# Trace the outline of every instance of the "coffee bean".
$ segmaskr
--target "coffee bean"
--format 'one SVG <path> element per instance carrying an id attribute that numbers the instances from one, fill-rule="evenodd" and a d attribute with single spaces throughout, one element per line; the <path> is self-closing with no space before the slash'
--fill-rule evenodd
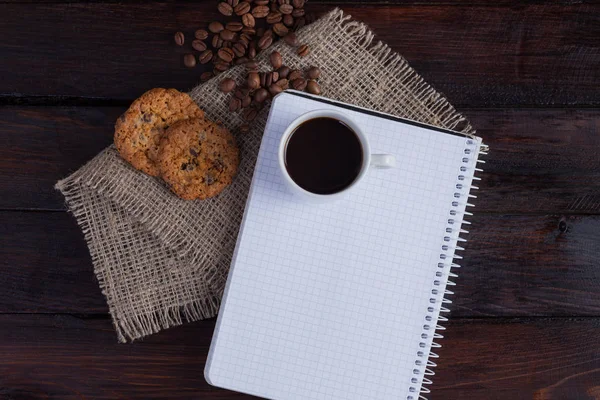
<path id="1" fill-rule="evenodd" d="M 300 57 L 304 57 L 308 55 L 310 51 L 310 47 L 308 45 L 304 44 L 297 49 L 297 53 Z"/>
<path id="2" fill-rule="evenodd" d="M 212 41 L 211 43 L 213 48 L 217 49 L 223 46 L 223 41 L 218 34 L 215 34 L 212 39 Z"/>
<path id="3" fill-rule="evenodd" d="M 229 4 L 226 2 L 220 2 L 218 5 L 218 11 L 222 14 L 226 16 L 231 16 L 233 13 L 233 7 Z"/>
<path id="4" fill-rule="evenodd" d="M 227 29 L 233 32 L 238 32 L 242 30 L 244 26 L 241 22 L 228 22 L 225 27 Z"/>
<path id="5" fill-rule="evenodd" d="M 291 15 L 295 18 L 303 17 L 305 14 L 305 10 L 303 9 L 294 9 Z"/>
<path id="6" fill-rule="evenodd" d="M 284 41 L 290 46 L 294 47 L 298 45 L 298 43 L 296 35 L 294 32 L 289 32 L 288 34 L 283 37 Z"/>
<path id="7" fill-rule="evenodd" d="M 251 40 L 251 38 L 248 34 L 244 33 L 242 33 L 239 37 L 239 41 L 246 47 L 247 47 Z"/>
<path id="8" fill-rule="evenodd" d="M 252 15 L 256 18 L 264 18 L 269 14 L 270 10 L 268 6 L 264 5 L 257 5 L 259 6 L 255 6 L 252 10 Z"/>
<path id="9" fill-rule="evenodd" d="M 265 82 L 262 86 L 267 88 L 274 82 L 273 77 L 273 73 L 271 72 L 267 72 L 269 73 L 265 73 Z"/>
<path id="10" fill-rule="evenodd" d="M 243 65 L 249 61 L 250 60 L 246 57 L 238 57 L 234 62 L 235 65 Z"/>
<path id="11" fill-rule="evenodd" d="M 200 54 L 199 57 L 199 62 L 202 64 L 206 64 L 212 60 L 213 54 L 211 50 L 206 50 Z"/>
<path id="12" fill-rule="evenodd" d="M 281 66 L 277 71 L 279 75 L 280 78 L 287 78 L 290 72 L 290 68 L 286 66 Z"/>
<path id="13" fill-rule="evenodd" d="M 242 103 L 240 99 L 236 97 L 232 97 L 229 103 L 229 111 L 234 112 L 240 109 L 242 105 Z"/>
<path id="14" fill-rule="evenodd" d="M 242 22 L 244 26 L 252 28 L 255 26 L 255 19 L 253 15 L 249 13 L 247 13 L 242 16 Z"/>
<path id="15" fill-rule="evenodd" d="M 185 54 L 183 60 L 185 66 L 189 68 L 192 68 L 196 66 L 196 59 L 194 55 L 192 54 Z"/>
<path id="16" fill-rule="evenodd" d="M 266 74 L 265 72 L 261 72 L 260 74 L 259 72 L 260 86 L 263 87 L 266 85 Z"/>
<path id="17" fill-rule="evenodd" d="M 288 89 L 289 87 L 289 83 L 288 79 L 283 78 L 281 79 L 280 79 L 275 83 L 279 86 L 284 90 Z"/>
<path id="18" fill-rule="evenodd" d="M 254 44 L 256 42 L 251 42 L 248 49 L 248 57 L 249 59 L 253 59 L 256 57 L 257 53 L 256 48 Z"/>
<path id="19" fill-rule="evenodd" d="M 261 82 L 259 74 L 256 72 L 249 72 L 247 80 L 247 84 L 248 88 L 252 89 L 256 89 L 260 87 L 261 86 Z"/>
<path id="20" fill-rule="evenodd" d="M 287 79 L 290 79 L 288 80 L 292 81 L 296 79 L 304 77 L 303 76 L 302 72 L 300 70 L 296 69 L 295 69 L 288 74 Z"/>
<path id="21" fill-rule="evenodd" d="M 279 85 L 276 83 L 274 83 L 269 86 L 269 90 L 270 94 L 274 97 L 275 96 L 283 91 L 283 88 Z"/>
<path id="22" fill-rule="evenodd" d="M 313 80 L 309 80 L 307 84 L 306 89 L 309 93 L 317 95 L 321 94 L 321 89 L 319 85 L 316 81 Z"/>
<path id="23" fill-rule="evenodd" d="M 306 24 L 306 19 L 303 17 L 299 17 L 301 18 L 296 18 L 294 24 L 294 30 L 297 30 L 305 26 Z"/>
<path id="24" fill-rule="evenodd" d="M 217 33 L 218 33 L 225 29 L 222 23 L 216 21 L 212 21 L 208 26 L 209 31 L 216 34 Z"/>
<path id="25" fill-rule="evenodd" d="M 259 5 L 267 5 L 271 2 L 268 0 L 254 0 L 254 4 Z"/>
<path id="26" fill-rule="evenodd" d="M 245 15 L 246 14 L 250 12 L 251 6 L 249 2 L 243 1 L 244 2 L 240 2 L 234 9 L 235 14 L 239 16 Z"/>
<path id="27" fill-rule="evenodd" d="M 255 119 L 257 115 L 257 111 L 256 109 L 252 107 L 249 107 L 244 109 L 243 114 L 244 119 L 249 122 L 254 120 Z"/>
<path id="28" fill-rule="evenodd" d="M 305 0 L 292 0 L 292 4 L 296 9 L 303 8 L 304 6 Z"/>
<path id="29" fill-rule="evenodd" d="M 265 88 L 261 88 L 257 90 L 254 95 L 254 99 L 257 103 L 261 103 L 267 99 L 269 95 L 269 93 Z"/>
<path id="30" fill-rule="evenodd" d="M 176 34 L 174 36 L 175 43 L 179 46 L 181 46 L 183 45 L 185 41 L 185 37 L 183 33 L 181 32 L 176 32 Z"/>
<path id="31" fill-rule="evenodd" d="M 277 35 L 282 37 L 288 34 L 288 28 L 282 23 L 277 23 L 273 25 L 273 30 Z"/>
<path id="32" fill-rule="evenodd" d="M 307 86 L 307 81 L 303 78 L 297 78 L 291 82 L 292 86 L 295 90 L 303 91 Z"/>
<path id="33" fill-rule="evenodd" d="M 205 40 L 207 39 L 209 35 L 207 31 L 203 29 L 199 29 L 195 31 L 195 38 L 199 40 Z"/>
<path id="34" fill-rule="evenodd" d="M 228 93 L 232 91 L 236 88 L 236 84 L 234 80 L 231 78 L 226 78 L 222 80 L 221 81 L 219 85 L 220 90 L 225 93 Z"/>
<path id="35" fill-rule="evenodd" d="M 234 51 L 230 48 L 222 48 L 218 51 L 217 55 L 218 53 L 219 58 L 227 63 L 232 63 L 230 62 L 234 60 L 235 55 Z"/>
<path id="36" fill-rule="evenodd" d="M 277 71 L 274 71 L 270 74 L 272 74 L 272 82 L 274 83 L 280 79 L 279 74 Z"/>
<path id="37" fill-rule="evenodd" d="M 266 18 L 266 22 L 269 24 L 274 24 L 280 22 L 282 19 L 282 15 L 279 11 L 275 11 L 269 13 Z"/>
<path id="38" fill-rule="evenodd" d="M 201 82 L 205 82 L 209 80 L 214 76 L 212 72 L 211 71 L 207 71 L 207 72 L 202 73 L 200 77 Z"/>
<path id="39" fill-rule="evenodd" d="M 194 50 L 201 52 L 206 50 L 207 49 L 207 45 L 201 40 L 200 40 L 197 39 L 192 42 L 192 46 Z"/>
<path id="40" fill-rule="evenodd" d="M 246 45 L 245 47 L 242 43 L 238 42 L 239 43 L 235 43 L 232 48 L 234 53 L 236 57 L 242 57 L 245 55 L 246 51 Z"/>
<path id="41" fill-rule="evenodd" d="M 227 0 L 228 3 L 233 7 L 237 6 L 239 4 L 239 0 Z"/>
<path id="42" fill-rule="evenodd" d="M 279 11 L 283 14 L 292 14 L 294 8 L 292 5 L 288 4 L 282 4 L 281 6 L 280 4 Z"/>
<path id="43" fill-rule="evenodd" d="M 282 57 L 280 53 L 276 51 L 273 51 L 270 55 L 270 62 L 274 70 L 275 69 L 279 69 L 282 65 Z"/>
<path id="44" fill-rule="evenodd" d="M 247 124 L 242 124 L 239 128 L 240 133 L 248 133 L 250 129 L 249 125 Z"/>
<path id="45" fill-rule="evenodd" d="M 264 35 L 258 42 L 258 47 L 262 50 L 266 49 L 267 48 L 272 44 L 273 40 L 274 39 L 270 36 Z"/>
<path id="46" fill-rule="evenodd" d="M 321 72 L 319 68 L 314 66 L 311 66 L 306 72 L 306 76 L 310 79 L 314 80 L 319 78 L 321 74 Z"/>
<path id="47" fill-rule="evenodd" d="M 277 0 L 277 2 L 279 5 L 290 4 L 290 1 L 288 0 Z"/>
<path id="48" fill-rule="evenodd" d="M 288 14 L 284 16 L 283 17 L 283 23 L 288 27 L 292 27 L 294 24 L 294 19 L 292 15 Z"/>
<path id="49" fill-rule="evenodd" d="M 255 61 L 250 61 L 245 65 L 248 72 L 258 72 L 259 66 L 257 62 Z"/>
<path id="50" fill-rule="evenodd" d="M 233 41 L 236 37 L 236 33 L 233 32 L 227 29 L 225 29 L 219 33 L 221 39 L 228 41 Z"/>
<path id="51" fill-rule="evenodd" d="M 242 100 L 242 107 L 247 107 L 251 104 L 252 100 L 252 98 L 248 95 L 246 95 Z"/>
<path id="52" fill-rule="evenodd" d="M 223 72 L 229 69 L 230 68 L 229 64 L 221 61 L 219 61 L 214 63 L 214 69 L 220 72 Z"/>

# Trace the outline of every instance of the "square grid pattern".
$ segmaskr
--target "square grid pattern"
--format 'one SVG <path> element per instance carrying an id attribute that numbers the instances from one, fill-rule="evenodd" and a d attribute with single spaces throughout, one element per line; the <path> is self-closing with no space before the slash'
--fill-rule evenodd
<path id="1" fill-rule="evenodd" d="M 468 166 L 466 185 L 470 185 L 474 160 L 463 163 L 467 138 L 410 125 L 286 93 L 275 98 L 266 128 L 205 372 L 208 381 L 216 386 L 273 399 L 406 399 L 411 386 L 420 388 L 422 369 L 415 365 L 418 350 L 425 351 L 421 359 L 425 363 L 431 340 L 421 339 L 433 289 L 444 290 L 448 267 L 441 279 L 444 285 L 433 288 L 441 252 L 453 256 L 453 250 L 442 252 L 442 244 L 455 245 L 456 233 L 449 244 L 443 240 L 453 202 L 460 166 Z M 348 197 L 333 203 L 319 204 L 304 203 L 287 190 L 278 166 L 277 149 L 283 131 L 298 116 L 316 109 L 332 109 L 345 113 L 363 129 L 369 138 L 373 152 L 394 154 L 397 159 L 397 168 L 369 171 L 365 181 Z M 411 384 L 415 367 L 421 371 L 416 383 Z M 425 340 L 427 348 L 418 347 Z"/>

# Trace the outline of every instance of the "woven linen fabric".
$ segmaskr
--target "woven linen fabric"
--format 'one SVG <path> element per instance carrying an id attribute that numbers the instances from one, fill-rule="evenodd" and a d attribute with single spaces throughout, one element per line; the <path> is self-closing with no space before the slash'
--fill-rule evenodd
<path id="1" fill-rule="evenodd" d="M 76 172 L 57 183 L 85 236 L 92 258 L 95 273 L 106 298 L 119 341 L 131 341 L 176 325 L 216 315 L 226 279 L 269 108 L 262 109 L 246 134 L 239 133 L 238 128 L 243 122 L 241 114 L 228 111 L 230 94 L 223 94 L 218 87 L 219 80 L 230 76 L 240 84 L 245 78 L 244 67 L 238 66 L 195 88 L 189 93 L 210 119 L 221 121 L 236 137 L 240 148 L 241 160 L 238 174 L 231 185 L 217 197 L 207 200 L 185 201 L 176 197 L 161 180 L 144 174 L 134 169 L 121 159 L 112 145 Z M 277 50 L 282 54 L 285 64 L 293 68 L 305 69 L 313 65 L 318 66 L 322 72 L 319 82 L 324 96 L 345 102 L 433 125 L 470 133 L 474 132 L 468 121 L 453 108 L 442 95 L 435 91 L 407 64 L 406 60 L 383 43 L 374 41 L 374 35 L 365 24 L 354 21 L 340 10 L 336 9 L 297 32 L 299 43 L 307 43 L 311 49 L 308 56 L 300 58 L 291 47 L 280 41 L 257 57 L 262 71 L 267 71 L 270 51 Z"/>

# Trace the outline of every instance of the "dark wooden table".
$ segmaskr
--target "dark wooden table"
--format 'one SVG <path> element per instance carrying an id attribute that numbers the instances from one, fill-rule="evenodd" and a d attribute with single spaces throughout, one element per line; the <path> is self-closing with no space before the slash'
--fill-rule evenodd
<path id="1" fill-rule="evenodd" d="M 432 399 L 600 399 L 600 5 L 584 1 L 568 2 L 501 0 L 490 3 L 478 1 L 394 1 L 341 3 L 346 12 L 369 24 L 379 37 L 405 56 L 418 71 L 468 117 L 491 148 L 467 250 L 433 384 Z M 16 2 L 4 0 L 0 4 L 0 317 L 0 399 L 112 399 L 205 398 L 238 399 L 246 396 L 209 387 L 202 373 L 215 320 L 198 322 L 170 329 L 133 344 L 118 344 L 81 232 L 53 186 L 56 180 L 69 174 L 111 142 L 113 122 L 134 98 L 151 87 L 191 88 L 198 80 L 200 71 L 181 68 L 181 51 L 172 44 L 173 33 L 180 29 L 188 33 L 217 17 L 215 2 L 59 1 Z M 337 3 L 312 1 L 309 6 L 321 13 Z"/>

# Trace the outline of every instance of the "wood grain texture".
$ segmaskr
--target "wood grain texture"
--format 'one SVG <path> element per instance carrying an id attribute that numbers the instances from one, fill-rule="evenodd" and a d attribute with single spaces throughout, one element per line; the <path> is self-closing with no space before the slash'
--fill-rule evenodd
<path id="1" fill-rule="evenodd" d="M 202 374 L 215 321 L 202 321 L 165 331 L 130 345 L 117 344 L 110 320 L 80 319 L 68 316 L 16 315 L 0 315 L 0 396 L 12 399 L 81 399 L 85 398 L 104 399 L 248 399 L 252 397 L 208 386 Z M 471 400 L 492 399 L 579 400 L 597 398 L 600 378 L 600 321 L 596 318 L 579 320 L 467 320 L 449 322 L 435 372 L 432 399 L 466 399 Z"/>
<path id="2" fill-rule="evenodd" d="M 479 215 L 473 221 L 472 234 L 464 236 L 469 239 L 459 274 L 451 308 L 453 317 L 485 316 L 489 317 L 550 316 L 600 316 L 600 270 L 598 266 L 598 244 L 600 240 L 600 216 L 572 216 L 565 218 L 559 216 Z M 81 314 L 106 313 L 106 306 L 97 284 L 87 249 L 73 217 L 64 213 L 0 212 L 0 242 L 4 244 L 0 249 L 0 313 L 76 313 Z"/>
<path id="3" fill-rule="evenodd" d="M 505 213 L 600 213 L 600 164 L 596 156 L 600 151 L 600 111 L 592 109 L 548 110 L 530 109 L 494 109 L 490 110 L 469 110 L 465 112 L 486 142 L 491 146 L 491 154 L 487 156 L 475 210 L 477 214 L 484 212 Z M 74 171 L 112 142 L 114 121 L 127 107 L 34 107 L 13 106 L 0 108 L 0 173 L 0 209 L 24 209 L 65 210 L 64 199 L 53 187 L 56 181 Z"/>
<path id="4" fill-rule="evenodd" d="M 370 25 L 379 38 L 406 57 L 425 79 L 448 96 L 455 106 L 568 105 L 600 105 L 596 85 L 600 75 L 600 43 L 600 4 L 540 4 L 533 2 L 522 4 L 516 0 L 496 6 L 465 2 L 427 6 L 399 5 L 344 5 L 345 11 Z M 0 4 L 4 22 L 0 27 L 0 75 L 11 78 L 0 81 L 0 95 L 8 102 L 19 101 L 14 97 L 45 96 L 60 102 L 66 96 L 131 100 L 150 88 L 163 86 L 187 90 L 198 82 L 201 68 L 190 70 L 182 67 L 182 56 L 187 50 L 173 45 L 173 33 L 180 29 L 188 34 L 188 44 L 192 32 L 218 16 L 214 2 L 191 3 L 180 2 L 80 3 L 39 4 L 34 7 L 24 4 Z M 310 8 L 319 14 L 331 9 L 333 5 L 311 3 Z"/>

